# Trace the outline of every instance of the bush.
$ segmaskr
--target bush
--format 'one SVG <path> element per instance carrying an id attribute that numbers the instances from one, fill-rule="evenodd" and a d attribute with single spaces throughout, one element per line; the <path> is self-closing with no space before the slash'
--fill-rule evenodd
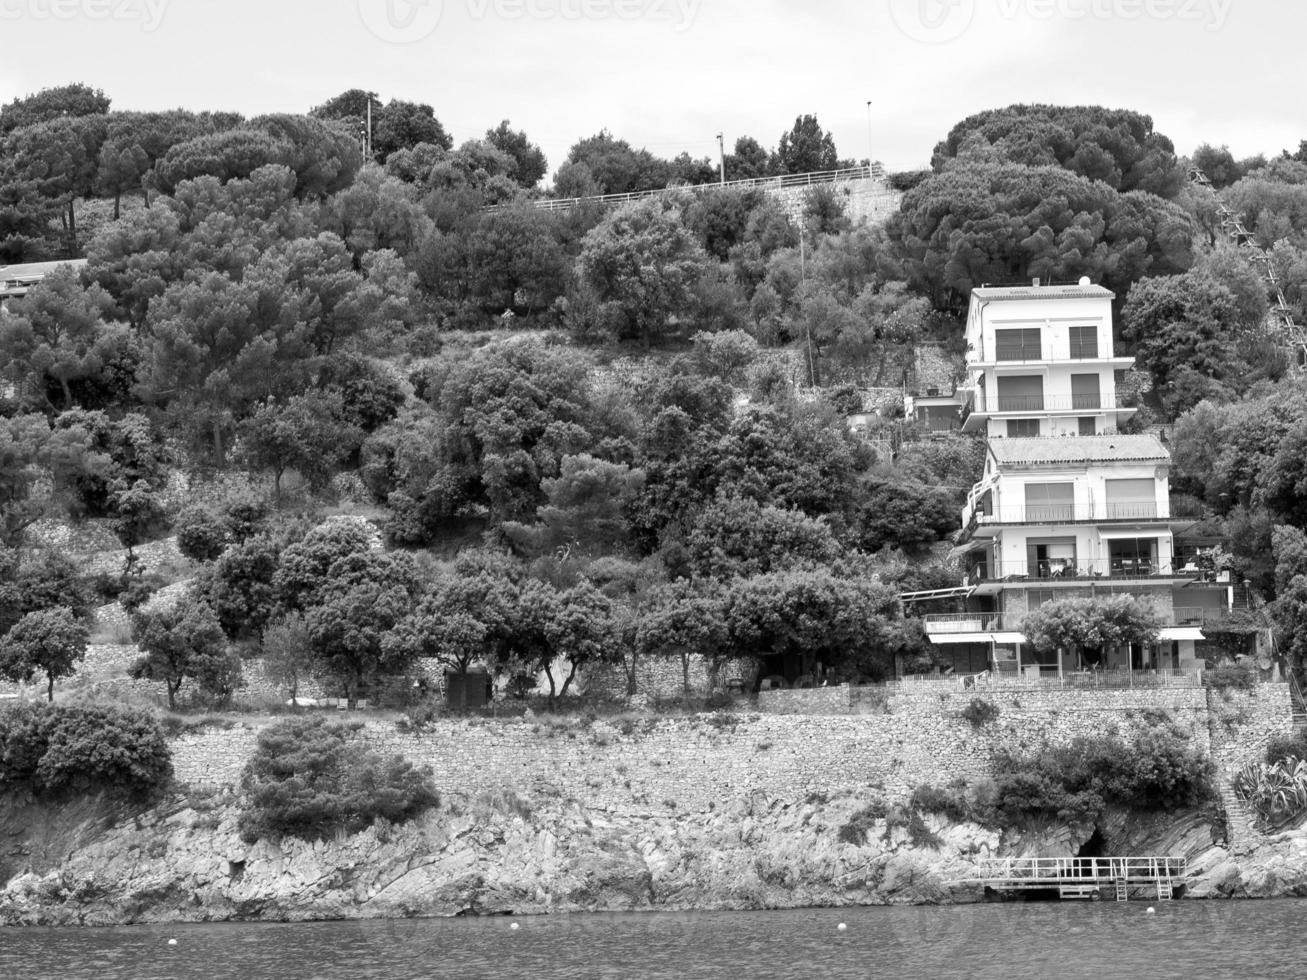
<path id="1" fill-rule="evenodd" d="M 1256 677 L 1252 670 L 1247 667 L 1237 664 L 1223 663 L 1204 672 L 1203 677 L 1204 683 L 1207 687 L 1218 690 L 1250 690 L 1256 685 Z"/>
<path id="2" fill-rule="evenodd" d="M 1199 804 L 1212 795 L 1208 761 L 1189 745 L 1183 734 L 1168 725 L 1141 732 L 1130 744 L 1116 737 L 1077 738 L 1065 746 L 1048 746 L 1034 753 L 1019 756 L 1001 751 L 994 758 L 996 780 L 995 809 L 1010 820 L 1036 815 L 1050 815 L 1064 821 L 1086 821 L 1096 819 L 1108 805 L 1154 811 L 1169 811 Z"/>
<path id="3" fill-rule="evenodd" d="M 150 796 L 165 787 L 172 777 L 171 755 L 162 728 L 150 713 L 110 706 L 22 706 L 0 713 L 0 786 L 27 791 L 39 796 L 53 796 L 73 792 L 117 791 L 132 796 Z"/>
<path id="4" fill-rule="evenodd" d="M 1269 766 L 1284 762 L 1292 762 L 1300 760 L 1307 760 L 1307 731 L 1300 730 L 1291 735 L 1274 737 L 1268 742 L 1265 752 L 1265 761 Z"/>
<path id="5" fill-rule="evenodd" d="M 877 820 L 883 819 L 887 816 L 888 808 L 884 800 L 875 800 L 850 816 L 849 820 L 838 830 L 838 837 L 839 841 L 857 846 L 865 845 L 867 834 Z"/>
<path id="6" fill-rule="evenodd" d="M 996 720 L 1001 715 L 1001 709 L 993 703 L 982 698 L 977 697 L 972 699 L 960 713 L 962 718 L 968 721 L 974 728 L 979 729 Z"/>
<path id="7" fill-rule="evenodd" d="M 963 822 L 972 818 L 972 809 L 962 788 L 943 788 L 930 785 L 920 785 L 914 791 L 910 800 L 913 808 L 923 813 L 941 814 L 956 822 Z"/>
<path id="8" fill-rule="evenodd" d="M 345 727 L 320 718 L 295 718 L 270 726 L 260 734 L 255 753 L 243 772 L 242 787 L 247 797 L 238 823 L 244 840 L 251 843 L 262 837 L 294 836 L 307 840 L 327 838 L 338 831 L 352 833 L 363 830 L 380 817 L 393 824 L 404 822 L 439 804 L 439 798 L 428 771 L 418 770 L 400 755 L 384 757 L 354 739 L 359 723 Z"/>

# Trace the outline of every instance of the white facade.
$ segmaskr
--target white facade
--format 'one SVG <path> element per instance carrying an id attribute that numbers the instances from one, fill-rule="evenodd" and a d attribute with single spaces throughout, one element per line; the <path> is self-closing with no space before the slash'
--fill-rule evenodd
<path id="1" fill-rule="evenodd" d="M 963 412 L 963 429 L 986 436 L 988 453 L 982 478 L 970 492 L 962 514 L 965 606 L 975 611 L 926 617 L 927 632 L 934 642 L 958 649 L 960 663 L 974 661 L 976 645 L 986 645 L 993 668 L 1024 670 L 1034 656 L 1020 630 L 1023 617 L 1042 603 L 1063 597 L 1126 592 L 1150 599 L 1165 623 L 1157 649 L 1112 650 L 1103 666 L 1193 668 L 1200 624 L 1223 614 L 1224 592 L 1208 584 L 1193 554 L 1178 558 L 1170 509 L 1169 451 L 1153 434 L 1122 434 L 1120 428 L 1135 411 L 1119 398 L 1116 374 L 1133 366 L 1133 358 L 1115 356 L 1112 338 L 1112 292 L 1083 280 L 1078 286 L 981 288 L 973 290 L 967 326 L 967 402 Z M 1045 660 L 1031 669 L 1077 670 L 1086 665 L 1065 660 L 1065 651 L 1052 668 Z"/>
<path id="2" fill-rule="evenodd" d="M 1135 410 L 1123 404 L 1116 380 L 1116 372 L 1131 367 L 1133 359 L 1114 357 L 1111 312 L 1112 292 L 1096 285 L 973 289 L 966 330 L 969 389 L 965 431 L 982 432 L 989 438 L 1106 434 L 1114 432 Z"/>

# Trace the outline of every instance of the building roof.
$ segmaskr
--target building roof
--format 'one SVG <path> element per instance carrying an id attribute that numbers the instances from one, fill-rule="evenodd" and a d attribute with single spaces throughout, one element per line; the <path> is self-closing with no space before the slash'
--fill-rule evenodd
<path id="1" fill-rule="evenodd" d="M 972 289 L 972 295 L 985 300 L 1041 300 L 1075 298 L 1102 298 L 1113 299 L 1116 294 L 1100 285 L 1073 285 L 1010 286 L 984 286 Z"/>
<path id="2" fill-rule="evenodd" d="M 0 267 L 0 284 L 18 283 L 27 284 L 39 281 L 62 265 L 69 265 L 75 268 L 81 268 L 87 264 L 87 260 L 83 258 L 75 258 L 41 262 L 17 264 Z"/>
<path id="3" fill-rule="evenodd" d="M 990 450 L 998 464 L 1037 465 L 1107 462 L 1158 462 L 1169 461 L 1169 453 L 1160 441 L 1152 434 L 1124 435 L 1009 438 L 990 439 L 989 445 Z"/>

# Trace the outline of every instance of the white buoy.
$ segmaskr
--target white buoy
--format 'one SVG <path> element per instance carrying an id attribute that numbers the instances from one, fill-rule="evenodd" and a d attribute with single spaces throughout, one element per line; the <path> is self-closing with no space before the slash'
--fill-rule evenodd
<path id="1" fill-rule="evenodd" d="M 1146 914 L 1150 915 L 1155 914 L 1155 909 L 1152 907 L 1148 907 L 1146 910 Z"/>
<path id="2" fill-rule="evenodd" d="M 847 924 L 840 922 L 837 927 L 837 930 L 842 932 L 847 930 Z"/>
<path id="3" fill-rule="evenodd" d="M 177 945 L 178 941 L 174 938 L 170 938 L 167 942 L 168 942 L 168 945 Z"/>
<path id="4" fill-rule="evenodd" d="M 516 931 L 521 927 L 515 922 L 510 925 L 510 930 Z"/>

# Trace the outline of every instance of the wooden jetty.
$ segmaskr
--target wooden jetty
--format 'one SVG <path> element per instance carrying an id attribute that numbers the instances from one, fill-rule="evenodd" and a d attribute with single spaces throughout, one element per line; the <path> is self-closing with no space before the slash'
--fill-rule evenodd
<path id="1" fill-rule="evenodd" d="M 989 889 L 1001 894 L 1018 895 L 1031 892 L 1054 892 L 1062 899 L 1111 899 L 1127 902 L 1133 891 L 1137 897 L 1155 898 L 1160 901 L 1170 900 L 1183 890 L 1187 867 L 1186 858 L 1169 856 L 1119 857 L 1061 857 L 1057 858 L 1017 857 L 987 859 L 978 863 L 976 876 Z"/>

